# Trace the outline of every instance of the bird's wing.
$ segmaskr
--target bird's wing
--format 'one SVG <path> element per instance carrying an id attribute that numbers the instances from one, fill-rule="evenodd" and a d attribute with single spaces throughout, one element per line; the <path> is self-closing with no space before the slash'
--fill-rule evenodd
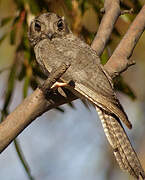
<path id="1" fill-rule="evenodd" d="M 103 96 L 101 93 L 97 93 L 94 89 L 89 88 L 89 86 L 85 84 L 86 85 L 79 83 L 76 82 L 75 84 L 75 88 L 74 88 L 79 95 L 77 93 L 76 95 L 83 98 L 85 97 L 86 98 L 94 104 L 99 107 L 105 110 L 106 112 L 111 113 L 118 117 L 118 120 L 120 120 L 125 123 L 128 128 L 131 128 L 132 126 L 130 122 L 127 117 L 127 116 L 119 102 L 114 95 L 114 97 L 107 96 Z"/>

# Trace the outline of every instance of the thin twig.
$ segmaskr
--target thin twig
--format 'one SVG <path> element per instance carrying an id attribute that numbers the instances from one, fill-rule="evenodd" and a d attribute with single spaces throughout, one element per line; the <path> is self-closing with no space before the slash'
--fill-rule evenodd
<path id="1" fill-rule="evenodd" d="M 127 10 L 125 10 L 121 11 L 121 15 L 128 14 L 132 14 L 134 11 L 132 7 L 131 9 Z"/>
<path id="2" fill-rule="evenodd" d="M 26 172 L 26 174 L 27 174 L 29 179 L 32 180 L 34 179 L 32 175 L 31 174 L 31 170 L 30 172 L 29 166 L 26 161 L 23 154 L 20 146 L 18 140 L 15 139 L 14 141 L 14 145 L 19 158 Z"/>

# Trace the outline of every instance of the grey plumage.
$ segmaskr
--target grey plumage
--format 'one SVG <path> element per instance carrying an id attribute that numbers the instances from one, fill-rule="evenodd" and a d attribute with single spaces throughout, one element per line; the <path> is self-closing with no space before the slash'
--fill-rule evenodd
<path id="1" fill-rule="evenodd" d="M 96 109 L 101 120 L 104 131 L 109 142 L 113 149 L 113 152 L 119 165 L 121 169 L 126 171 L 130 173 L 133 176 L 138 179 L 140 175 L 141 176 L 144 178 L 145 178 L 144 170 L 142 168 L 138 158 L 127 136 L 125 131 L 118 120 L 113 116 L 112 115 L 105 112 L 100 108 L 98 107 L 96 107 Z"/>
<path id="2" fill-rule="evenodd" d="M 72 34 L 66 23 L 64 19 L 60 17 L 53 13 L 46 13 L 35 18 L 32 22 L 30 26 L 29 33 L 29 38 L 30 42 L 34 48 L 36 59 L 41 66 L 45 73 L 50 72 L 55 68 L 59 68 L 60 65 L 64 62 L 68 62 L 71 64 L 69 68 L 63 76 L 62 75 L 61 81 L 68 83 L 73 80 L 74 86 L 68 86 L 69 89 L 76 95 L 81 98 L 86 98 L 95 105 L 102 123 L 104 130 L 109 142 L 114 150 L 114 154 L 121 168 L 129 172 L 129 173 L 137 178 L 141 175 L 145 179 L 145 175 L 135 152 L 132 147 L 128 138 L 121 124 L 120 120 L 124 122 L 127 126 L 127 127 L 131 128 L 131 124 L 128 119 L 127 116 L 117 98 L 115 94 L 111 78 L 109 76 L 105 71 L 98 58 L 95 51 L 91 49 L 91 47 Z"/>

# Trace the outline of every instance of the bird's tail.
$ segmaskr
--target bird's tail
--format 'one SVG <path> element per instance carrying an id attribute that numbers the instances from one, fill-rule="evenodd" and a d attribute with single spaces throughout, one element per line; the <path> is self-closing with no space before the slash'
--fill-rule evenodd
<path id="1" fill-rule="evenodd" d="M 121 124 L 120 120 L 115 116 L 112 114 L 110 114 L 105 111 L 99 107 L 96 107 L 100 120 L 101 120 L 104 131 L 109 142 L 113 149 L 115 157 L 121 169 L 128 172 L 133 176 L 138 179 L 141 175 L 142 179 L 145 179 L 145 174 L 143 169 L 137 156 L 124 129 Z"/>

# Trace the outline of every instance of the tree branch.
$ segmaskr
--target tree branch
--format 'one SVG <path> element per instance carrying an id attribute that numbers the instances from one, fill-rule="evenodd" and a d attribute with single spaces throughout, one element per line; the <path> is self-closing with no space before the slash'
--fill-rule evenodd
<path id="1" fill-rule="evenodd" d="M 93 42 L 92 43 L 92 47 L 96 52 L 99 57 L 100 57 L 104 50 L 109 39 L 114 27 L 114 25 L 118 18 L 121 14 L 120 7 L 120 0 L 113 0 L 115 1 L 109 0 L 105 0 L 104 6 L 105 14 L 102 19 L 100 24 L 99 27 L 97 34 Z"/>
<path id="2" fill-rule="evenodd" d="M 48 78 L 40 88 L 38 88 L 20 104 L 0 125 L 0 152 L 2 152 L 15 137 L 29 124 L 40 115 L 48 110 L 58 106 L 66 102 L 66 100 L 63 96 L 58 93 L 59 94 L 55 94 L 52 89 L 52 92 L 51 89 L 52 85 L 63 75 L 68 68 L 69 68 L 70 64 L 65 64 L 63 63 L 58 69 L 51 72 Z M 72 97 L 66 89 L 66 95 L 68 95 L 67 101 L 71 101 L 75 99 L 75 97 L 72 93 Z M 47 93 L 49 90 L 49 100 L 47 100 Z"/>
<path id="3" fill-rule="evenodd" d="M 44 95 L 43 91 L 38 88 L 34 91 L 34 92 L 23 101 L 13 112 L 9 114 L 5 120 L 1 123 L 0 124 L 0 152 L 2 152 L 12 141 L 14 139 L 35 119 L 45 112 L 58 106 L 65 103 L 72 101 L 77 98 L 72 94 L 69 94 L 69 91 L 68 93 L 68 97 L 67 99 L 60 95 L 59 93 L 55 95 L 55 94 L 48 100 L 47 100 L 45 95 Z"/>
<path id="4" fill-rule="evenodd" d="M 117 47 L 108 61 L 104 66 L 106 70 L 110 75 L 113 78 L 120 74 L 122 72 L 126 70 L 127 70 L 127 68 L 135 63 L 130 60 L 129 60 L 138 41 L 145 28 L 145 5 L 144 5 L 139 13 L 136 17 L 125 35 Z"/>

